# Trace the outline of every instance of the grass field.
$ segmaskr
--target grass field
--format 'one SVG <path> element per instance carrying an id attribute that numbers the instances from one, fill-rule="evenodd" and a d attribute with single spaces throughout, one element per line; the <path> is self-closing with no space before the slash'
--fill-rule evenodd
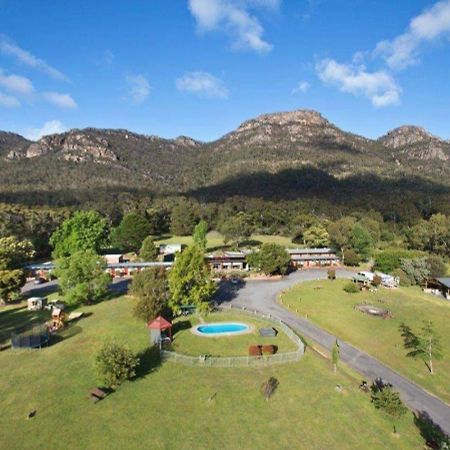
<path id="1" fill-rule="evenodd" d="M 252 235 L 248 241 L 248 244 L 253 245 L 269 242 L 276 243 L 288 247 L 297 247 L 298 245 L 293 243 L 289 237 L 281 236 L 255 235 Z M 223 237 L 218 231 L 210 231 L 207 236 L 207 249 L 211 251 L 228 248 L 223 241 Z M 171 236 L 155 241 L 158 243 L 164 244 L 175 243 L 190 245 L 193 241 L 191 236 Z"/>
<path id="2" fill-rule="evenodd" d="M 136 321 L 131 315 L 131 300 L 126 296 L 81 309 L 91 315 L 68 328 L 62 341 L 40 351 L 14 351 L 10 349 L 0 352 L 0 405 L 2 413 L 0 440 L 0 448 L 9 450 L 42 449 L 137 449 L 141 448 L 164 449 L 326 449 L 416 449 L 422 447 L 422 439 L 409 413 L 397 424 L 400 437 L 392 436 L 390 420 L 382 413 L 374 409 L 368 396 L 357 389 L 359 378 L 343 368 L 334 376 L 328 362 L 309 352 L 297 363 L 270 368 L 250 369 L 189 368 L 171 363 L 160 365 L 148 350 L 148 332 L 144 324 Z M 93 368 L 93 356 L 103 341 L 111 338 L 125 343 L 141 355 L 142 366 L 135 380 L 126 383 L 104 400 L 94 405 L 87 398 L 88 390 L 97 385 Z M 260 392 L 261 383 L 273 375 L 281 383 L 270 401 L 265 401 Z M 10 308 L 0 311 L 0 323 L 3 328 L 5 314 L 10 314 Z M 37 409 L 36 417 L 28 420 L 25 415 L 32 409 Z M 337 383 L 343 387 L 342 393 L 335 390 Z M 23 311 L 15 312 L 18 321 Z"/>
<path id="3" fill-rule="evenodd" d="M 288 352 L 297 350 L 297 346 L 280 330 L 276 337 L 260 337 L 258 333 L 259 328 L 264 327 L 274 327 L 273 323 L 266 320 L 241 314 L 234 312 L 225 312 L 221 313 L 212 313 L 205 317 L 205 322 L 232 321 L 239 321 L 253 326 L 252 332 L 247 334 L 233 336 L 211 337 L 204 337 L 193 334 L 189 329 L 200 322 L 196 316 L 179 319 L 173 326 L 180 330 L 174 334 L 173 350 L 183 354 L 195 356 L 208 354 L 214 356 L 244 356 L 248 355 L 248 347 L 251 345 L 276 345 L 278 348 L 278 352 Z"/>
<path id="4" fill-rule="evenodd" d="M 281 297 L 282 304 L 302 316 L 308 315 L 308 319 L 328 330 L 334 334 L 374 356 L 402 374 L 413 380 L 450 404 L 450 303 L 428 294 L 424 294 L 417 288 L 400 288 L 395 290 L 379 289 L 377 293 L 364 292 L 349 294 L 343 291 L 343 286 L 349 281 L 337 280 L 335 281 L 318 281 L 303 283 L 291 289 Z M 444 352 L 444 360 L 434 362 L 435 374 L 431 375 L 423 362 L 407 357 L 399 330 L 399 326 L 403 321 L 416 332 L 420 331 L 424 320 L 432 320 L 441 339 Z M 390 310 L 394 317 L 386 320 L 364 314 L 353 308 L 356 304 L 365 302 Z"/>

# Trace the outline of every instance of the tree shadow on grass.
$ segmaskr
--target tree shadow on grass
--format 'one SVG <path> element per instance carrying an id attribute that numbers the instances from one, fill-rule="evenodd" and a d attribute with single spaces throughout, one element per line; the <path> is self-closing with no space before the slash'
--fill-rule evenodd
<path id="1" fill-rule="evenodd" d="M 207 251 L 209 253 L 214 253 L 220 251 L 225 251 L 230 249 L 230 245 L 228 245 L 222 244 L 224 245 L 212 246 L 208 246 Z"/>
<path id="2" fill-rule="evenodd" d="M 59 332 L 52 335 L 49 342 L 49 346 L 52 346 L 71 338 L 81 333 L 83 329 L 79 326 L 75 325 L 74 326 L 70 326 Z"/>
<path id="3" fill-rule="evenodd" d="M 123 277 L 123 278 L 116 279 L 112 281 L 108 288 L 108 293 L 105 299 L 108 300 L 115 298 L 119 295 L 123 295 L 127 293 L 130 285 L 131 284 L 131 280 L 132 279 Z"/>
<path id="4" fill-rule="evenodd" d="M 432 449 L 439 449 L 450 448 L 450 438 L 442 429 L 439 425 L 434 422 L 427 412 L 423 411 L 414 414 L 414 423 L 419 430 L 421 435 L 425 441 L 427 446 Z"/>
<path id="5" fill-rule="evenodd" d="M 175 340 L 176 338 L 176 334 L 181 331 L 188 329 L 190 329 L 192 326 L 191 321 L 188 319 L 183 319 L 185 320 L 180 320 L 173 323 L 172 330 L 172 334 L 174 338 Z"/>
<path id="6" fill-rule="evenodd" d="M 136 374 L 132 381 L 135 381 L 139 379 L 144 378 L 151 373 L 155 371 L 159 368 L 161 364 L 161 360 L 159 350 L 157 346 L 153 346 L 147 348 L 138 354 L 139 364 L 136 370 Z"/>
<path id="7" fill-rule="evenodd" d="M 50 315 L 48 311 L 28 311 L 26 306 L 0 311 L 0 321 L 1 325 L 0 330 L 0 342 L 7 340 L 10 338 L 12 332 L 21 327 L 42 323 L 50 319 Z"/>
<path id="8" fill-rule="evenodd" d="M 260 246 L 262 245 L 262 241 L 254 239 L 250 239 L 243 241 L 240 245 L 240 247 L 255 247 Z"/>

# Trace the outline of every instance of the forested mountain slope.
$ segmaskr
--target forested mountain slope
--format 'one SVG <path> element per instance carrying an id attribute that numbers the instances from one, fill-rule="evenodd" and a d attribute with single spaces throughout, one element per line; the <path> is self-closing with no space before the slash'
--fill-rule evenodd
<path id="1" fill-rule="evenodd" d="M 408 189 L 445 192 L 450 179 L 450 143 L 433 136 L 421 128 L 409 126 L 396 129 L 377 140 L 372 140 L 341 130 L 315 111 L 301 110 L 291 112 L 268 114 L 246 121 L 235 130 L 213 142 L 202 143 L 186 137 L 171 139 L 136 134 L 129 131 L 87 128 L 44 137 L 34 143 L 14 134 L 0 131 L 0 201 L 14 203 L 71 205 L 127 193 L 135 196 L 195 193 L 206 198 L 220 194 L 241 195 L 253 191 L 267 197 L 284 195 L 289 198 L 301 197 L 307 192 L 316 195 L 333 192 L 336 187 L 346 187 L 343 192 L 351 195 L 352 183 L 365 184 L 374 195 L 377 191 L 377 179 L 380 183 L 380 192 L 386 192 L 385 186 L 403 180 L 399 186 L 408 185 Z M 337 180 L 348 180 L 344 184 Z"/>

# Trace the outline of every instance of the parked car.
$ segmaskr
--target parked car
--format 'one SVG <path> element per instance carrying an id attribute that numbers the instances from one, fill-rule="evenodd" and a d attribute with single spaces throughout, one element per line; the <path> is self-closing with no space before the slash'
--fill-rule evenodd
<path id="1" fill-rule="evenodd" d="M 45 278 L 41 277 L 36 277 L 34 280 L 34 284 L 37 285 L 39 285 L 45 283 L 47 280 Z"/>

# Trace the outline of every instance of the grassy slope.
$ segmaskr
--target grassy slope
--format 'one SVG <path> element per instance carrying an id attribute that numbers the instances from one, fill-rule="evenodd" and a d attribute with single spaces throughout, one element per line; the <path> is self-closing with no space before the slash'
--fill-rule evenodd
<path id="1" fill-rule="evenodd" d="M 269 344 L 278 345 L 278 352 L 288 352 L 297 350 L 296 346 L 281 330 L 276 337 L 260 337 L 257 330 L 262 327 L 274 327 L 272 322 L 233 312 L 224 312 L 211 314 L 204 318 L 206 322 L 229 321 L 240 321 L 254 326 L 252 333 L 234 336 L 210 337 L 203 337 L 195 335 L 190 331 L 190 327 L 199 323 L 198 319 L 193 316 L 187 319 L 180 319 L 178 322 L 183 328 L 175 334 L 173 345 L 174 350 L 181 353 L 195 356 L 206 354 L 217 356 L 247 356 L 249 345 L 262 345 Z"/>
<path id="2" fill-rule="evenodd" d="M 0 448 L 23 450 L 45 448 L 59 449 L 138 448 L 168 449 L 193 448 L 261 449 L 272 448 L 320 449 L 329 448 L 349 449 L 360 448 L 380 449 L 391 448 L 408 449 L 419 448 L 421 439 L 409 415 L 401 420 L 399 425 L 400 439 L 392 436 L 390 420 L 371 406 L 368 396 L 357 390 L 358 379 L 345 371 L 334 377 L 328 364 L 310 352 L 298 363 L 266 369 L 235 369 L 189 368 L 169 363 L 154 367 L 148 358 L 139 378 L 122 386 L 118 391 L 95 406 L 86 397 L 88 389 L 96 385 L 92 364 L 93 355 L 103 340 L 113 337 L 127 343 L 134 351 L 144 351 L 148 344 L 148 335 L 144 325 L 131 318 L 130 299 L 123 297 L 82 309 L 93 313 L 66 331 L 73 336 L 40 351 L 0 351 L 0 405 L 2 412 L 2 431 L 0 435 Z M 270 402 L 264 401 L 259 391 L 260 384 L 271 376 L 277 377 L 281 384 Z M 28 411 L 37 408 L 37 416 L 29 421 L 25 418 Z M 344 393 L 337 393 L 334 386 L 338 383 L 344 387 Z M 4 313 L 0 310 L 0 325 Z M 207 400 L 216 393 L 213 401 Z"/>
<path id="3" fill-rule="evenodd" d="M 293 288 L 282 297 L 283 304 L 304 317 L 306 313 L 309 319 L 343 339 L 364 350 L 440 397 L 450 404 L 450 333 L 448 327 L 450 315 L 450 303 L 424 293 L 415 288 L 403 288 L 396 290 L 380 289 L 377 293 L 363 292 L 355 294 L 349 294 L 344 291 L 345 280 L 306 282 Z M 419 332 L 424 320 L 432 320 L 438 333 L 441 337 L 445 356 L 443 360 L 434 362 L 436 374 L 431 375 L 422 361 L 417 361 L 407 357 L 399 330 L 399 326 L 403 321 L 415 331 Z M 366 315 L 354 309 L 355 304 L 366 302 L 391 310 L 394 318 L 384 320 Z M 314 289 L 319 286 L 323 288 L 319 290 Z"/>
<path id="4" fill-rule="evenodd" d="M 279 236 L 257 235 L 252 235 L 248 242 L 261 243 L 272 242 L 289 247 L 296 247 L 297 245 L 293 243 L 289 237 Z M 210 231 L 207 236 L 207 246 L 208 250 L 214 250 L 219 249 L 225 246 L 222 235 L 216 231 Z M 184 244 L 188 245 L 192 243 L 192 236 L 172 236 L 156 241 L 159 243 L 177 243 Z"/>

